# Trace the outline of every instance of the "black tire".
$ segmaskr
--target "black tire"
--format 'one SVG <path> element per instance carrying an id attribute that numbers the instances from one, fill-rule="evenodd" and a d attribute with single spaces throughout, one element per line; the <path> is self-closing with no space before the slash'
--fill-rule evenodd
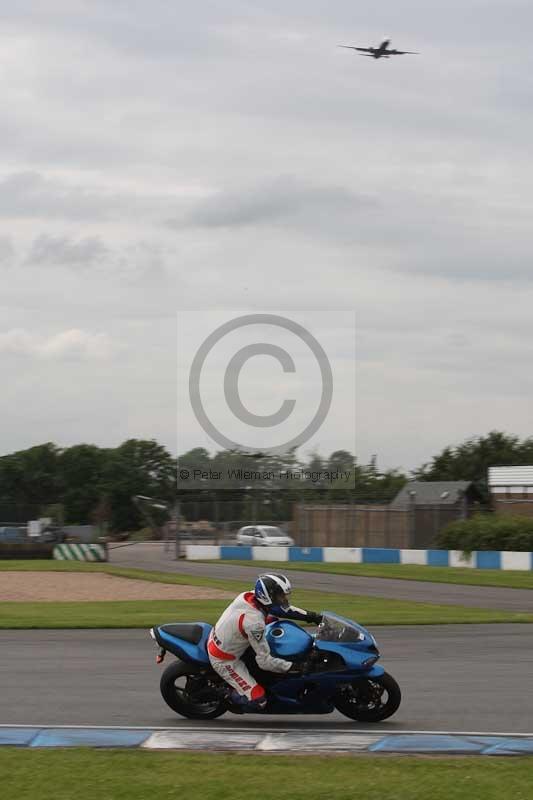
<path id="1" fill-rule="evenodd" d="M 401 702 L 401 689 L 393 677 L 386 672 L 382 676 L 375 678 L 361 678 L 354 680 L 348 690 L 340 693 L 335 700 L 335 708 L 349 718 L 363 722 L 376 723 L 387 719 L 396 712 Z"/>
<path id="2" fill-rule="evenodd" d="M 192 702 L 188 699 L 185 686 L 176 686 L 176 680 L 183 679 L 182 684 L 186 682 L 188 677 L 201 677 L 203 670 L 191 664 L 178 660 L 169 665 L 162 674 L 160 682 L 160 688 L 163 699 L 171 709 L 185 718 L 194 719 L 214 719 L 225 713 L 227 709 L 223 700 L 217 698 L 216 701 L 196 703 Z"/>

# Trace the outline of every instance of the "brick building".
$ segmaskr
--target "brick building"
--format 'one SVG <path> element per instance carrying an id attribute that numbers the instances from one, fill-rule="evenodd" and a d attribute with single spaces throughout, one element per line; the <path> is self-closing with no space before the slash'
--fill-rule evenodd
<path id="1" fill-rule="evenodd" d="M 502 467 L 490 467 L 488 471 L 488 484 L 492 507 L 497 513 L 533 516 L 533 466 L 506 466 Z"/>

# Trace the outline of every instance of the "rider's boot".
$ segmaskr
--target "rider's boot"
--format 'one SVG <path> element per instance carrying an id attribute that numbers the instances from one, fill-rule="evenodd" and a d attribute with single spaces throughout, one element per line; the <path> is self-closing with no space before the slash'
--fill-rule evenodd
<path id="1" fill-rule="evenodd" d="M 247 697 L 241 694 L 235 690 L 231 690 L 227 699 L 230 708 L 229 710 L 239 714 L 250 713 L 261 713 L 265 708 L 267 704 L 267 700 L 264 694 L 259 698 L 254 700 L 248 700 Z"/>

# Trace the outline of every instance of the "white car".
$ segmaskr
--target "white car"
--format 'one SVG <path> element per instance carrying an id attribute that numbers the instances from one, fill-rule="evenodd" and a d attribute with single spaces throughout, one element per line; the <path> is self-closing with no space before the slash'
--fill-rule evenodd
<path id="1" fill-rule="evenodd" d="M 294 546 L 294 540 L 286 534 L 278 527 L 261 525 L 243 527 L 237 532 L 236 540 L 239 545 L 258 546 Z"/>

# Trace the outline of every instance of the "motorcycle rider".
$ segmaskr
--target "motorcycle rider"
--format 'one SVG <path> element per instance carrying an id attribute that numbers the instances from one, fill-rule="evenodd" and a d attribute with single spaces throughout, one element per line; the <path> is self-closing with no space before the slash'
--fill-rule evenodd
<path id="1" fill-rule="evenodd" d="M 264 708 L 267 702 L 264 688 L 255 681 L 241 658 L 249 646 L 253 648 L 259 669 L 279 673 L 294 671 L 300 672 L 297 666 L 291 662 L 273 656 L 264 635 L 266 625 L 278 617 L 319 624 L 322 618 L 318 613 L 297 608 L 288 604 L 292 586 L 286 576 L 275 574 L 263 574 L 258 577 L 253 591 L 241 593 L 222 614 L 209 636 L 207 648 L 212 667 L 232 689 L 230 700 L 244 711 L 253 713 Z"/>

